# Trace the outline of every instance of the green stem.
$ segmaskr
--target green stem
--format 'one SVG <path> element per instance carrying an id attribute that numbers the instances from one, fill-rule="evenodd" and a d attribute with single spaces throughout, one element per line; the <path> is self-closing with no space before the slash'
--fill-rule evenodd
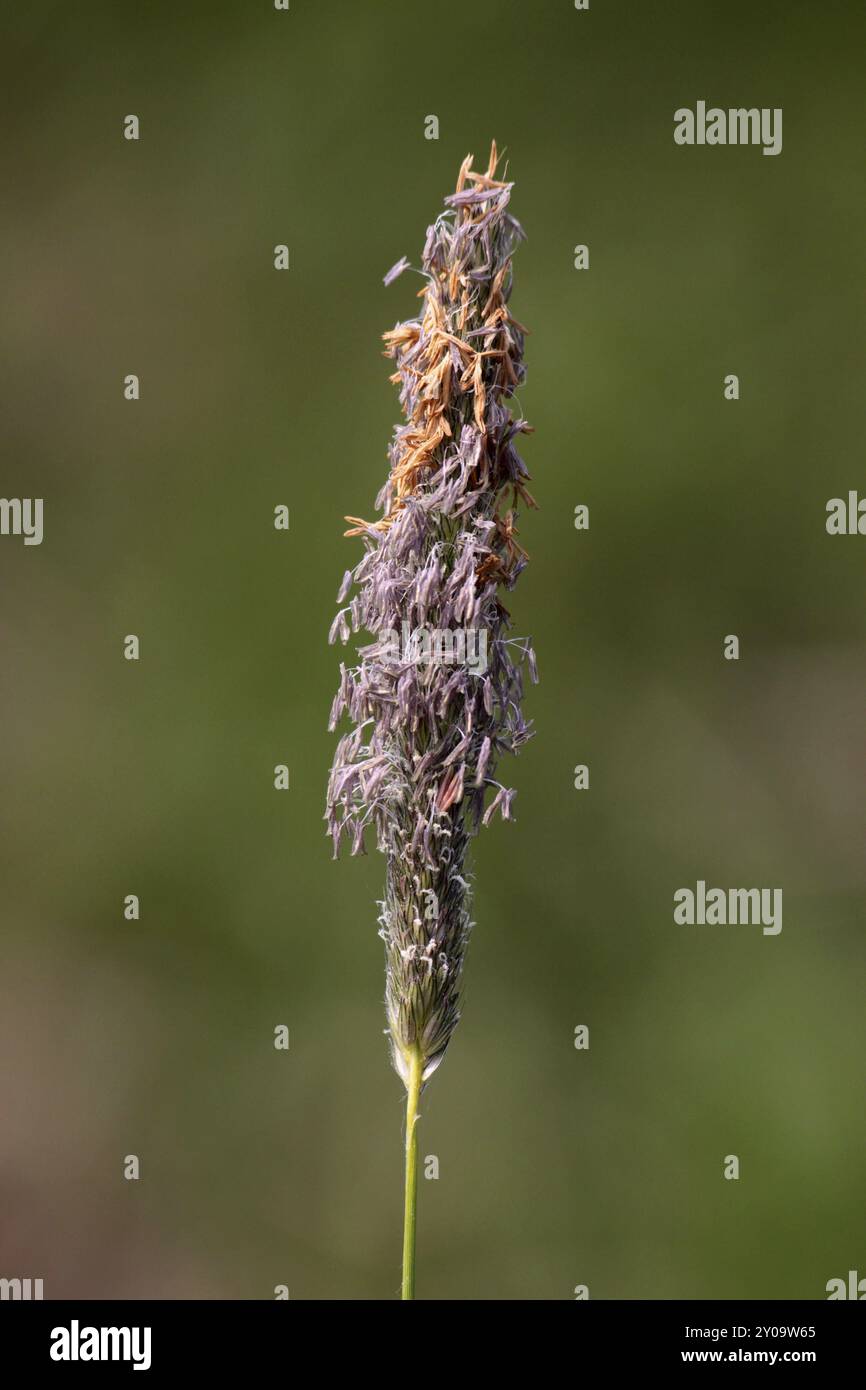
<path id="1" fill-rule="evenodd" d="M 402 1300 L 415 1300 L 415 1266 L 418 1142 L 416 1128 L 418 1118 L 418 1105 L 422 1083 L 423 1059 L 417 1047 L 413 1047 L 408 1057 L 409 1071 L 407 1094 L 405 1156 L 405 1194 L 402 1284 Z"/>

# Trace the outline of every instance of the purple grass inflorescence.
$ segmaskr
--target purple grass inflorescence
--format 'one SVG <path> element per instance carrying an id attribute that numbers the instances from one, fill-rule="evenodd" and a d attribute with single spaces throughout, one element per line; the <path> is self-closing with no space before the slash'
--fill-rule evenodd
<path id="1" fill-rule="evenodd" d="M 459 1017 L 461 974 L 471 926 L 466 858 L 470 837 L 497 812 L 510 821 L 515 793 L 495 779 L 499 757 L 518 750 L 532 734 L 522 712 L 523 662 L 537 679 L 530 642 L 509 637 L 510 619 L 500 595 L 512 589 L 527 561 L 514 530 L 517 503 L 534 505 L 515 440 L 531 428 L 508 405 L 524 376 L 522 326 L 510 315 L 511 254 L 524 232 L 507 210 L 513 184 L 495 178 L 497 156 L 494 144 L 486 173 L 475 173 L 468 156 L 423 249 L 422 313 L 385 334 L 386 354 L 394 358 L 405 422 L 396 428 L 389 453 L 391 472 L 377 499 L 378 522 L 347 518 L 366 547 L 361 563 L 344 575 L 330 641 L 365 630 L 374 640 L 358 650 L 359 664 L 342 672 L 328 727 L 333 730 L 346 713 L 355 726 L 339 740 L 329 782 L 326 817 L 336 856 L 344 838 L 354 854 L 364 852 L 367 826 L 386 857 L 386 883 L 379 921 L 386 952 L 386 1011 L 394 1066 L 408 1086 L 409 1051 L 420 1053 L 425 1080 L 440 1062 Z M 403 257 L 384 278 L 388 285 L 409 266 Z"/>

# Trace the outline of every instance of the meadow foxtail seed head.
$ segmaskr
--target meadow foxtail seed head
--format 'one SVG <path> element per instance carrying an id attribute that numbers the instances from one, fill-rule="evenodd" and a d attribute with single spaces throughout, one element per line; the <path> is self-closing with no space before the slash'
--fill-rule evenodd
<path id="1" fill-rule="evenodd" d="M 535 659 L 529 641 L 509 638 L 510 622 L 500 591 L 512 589 L 527 561 L 513 527 L 518 503 L 535 505 L 525 486 L 529 476 L 514 442 L 531 428 L 508 404 L 524 377 L 524 330 L 509 311 L 512 251 L 525 234 L 507 209 L 513 184 L 495 177 L 498 160 L 494 143 L 486 173 L 475 172 L 467 155 L 445 209 L 428 230 L 422 261 L 421 313 L 385 334 L 386 354 L 394 359 L 405 422 L 396 427 L 389 452 L 390 473 L 376 501 L 381 518 L 373 523 L 350 517 L 348 535 L 364 539 L 365 555 L 344 577 L 337 600 L 342 606 L 331 628 L 330 641 L 364 630 L 373 637 L 350 670 L 343 663 L 329 728 L 347 713 L 354 727 L 339 740 L 329 781 L 326 817 L 336 857 L 344 837 L 361 854 L 368 825 L 386 859 L 386 883 L 379 921 L 386 954 L 386 1010 L 393 1065 L 408 1086 L 409 1056 L 418 1051 L 426 1080 L 440 1062 L 459 1018 L 462 967 L 471 927 L 466 859 L 469 839 L 498 812 L 510 821 L 514 793 L 495 779 L 500 755 L 517 751 L 532 733 L 522 714 L 523 662 L 536 680 Z M 384 278 L 388 285 L 410 266 L 403 257 Z"/>

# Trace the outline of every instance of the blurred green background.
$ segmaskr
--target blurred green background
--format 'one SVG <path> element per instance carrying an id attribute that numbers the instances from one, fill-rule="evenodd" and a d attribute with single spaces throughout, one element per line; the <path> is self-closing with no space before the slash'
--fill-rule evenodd
<path id="1" fill-rule="evenodd" d="M 2 494 L 45 498 L 44 545 L 0 538 L 3 936 L 0 951 L 0 1276 L 43 1277 L 46 1297 L 224 1297 L 391 1298 L 399 1288 L 402 1096 L 382 1038 L 381 856 L 332 863 L 320 816 L 334 740 L 325 729 L 340 657 L 325 641 L 341 572 L 361 551 L 342 535 L 344 513 L 370 514 L 398 407 L 378 335 L 414 310 L 414 276 L 383 289 L 382 274 L 404 252 L 417 264 L 425 233 L 467 152 L 505 145 L 527 241 L 516 256 L 513 310 L 532 330 L 521 407 L 538 430 L 524 448 L 541 508 L 520 525 L 533 560 L 512 601 L 517 632 L 534 636 L 543 680 L 526 701 L 538 735 L 511 768 L 519 822 L 489 829 L 476 844 L 477 889 L 463 1023 L 422 1105 L 421 1154 L 439 1156 L 440 1180 L 420 1183 L 418 1296 L 428 1299 L 568 1299 L 582 1282 L 594 1298 L 823 1298 L 827 1280 L 864 1266 L 864 730 L 866 540 L 826 536 L 825 501 L 863 484 L 863 8 L 852 3 L 603 3 L 342 3 L 156 3 L 2 4 L 5 159 L 0 350 L 5 436 Z M 784 152 L 676 147 L 672 112 L 694 102 L 784 108 Z M 783 887 L 784 929 L 675 927 L 672 893 L 701 878 L 714 885 Z M 141 895 L 141 922 L 123 921 L 125 894 Z M 141 661 L 122 659 L 124 634 L 140 635 Z M 740 662 L 721 659 L 725 634 L 740 635 Z M 140 374 L 141 401 L 123 400 L 123 377 Z M 273 246 L 290 245 L 291 271 L 273 270 Z M 590 791 L 572 789 L 574 764 L 590 765 Z M 574 244 L 590 245 L 590 271 L 573 270 Z M 273 790 L 273 766 L 290 766 L 291 791 Z M 290 533 L 272 529 L 276 504 L 290 506 Z M 121 138 L 127 113 L 142 121 L 138 144 Z M 722 399 L 728 372 L 740 374 L 741 400 Z M 740 1156 L 740 1182 L 723 1180 L 726 1154 Z M 141 1181 L 122 1178 L 128 1153 L 140 1156 Z M 273 1050 L 278 1023 L 291 1028 L 290 1052 Z M 590 531 L 573 530 L 578 502 L 590 506 Z M 423 139 L 425 115 L 439 115 L 439 142 Z M 572 1046 L 579 1023 L 591 1028 L 588 1053 Z"/>

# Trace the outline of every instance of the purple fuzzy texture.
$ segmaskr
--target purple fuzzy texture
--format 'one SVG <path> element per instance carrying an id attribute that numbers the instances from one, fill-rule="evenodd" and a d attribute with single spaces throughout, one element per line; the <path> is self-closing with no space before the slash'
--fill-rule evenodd
<path id="1" fill-rule="evenodd" d="M 466 857 L 469 838 L 497 812 L 510 821 L 515 793 L 495 778 L 500 756 L 517 751 L 532 733 L 522 714 L 524 661 L 535 679 L 535 658 L 528 641 L 513 639 L 501 593 L 512 589 L 527 560 L 513 531 L 518 500 L 532 505 L 515 439 L 530 427 L 510 411 L 509 400 L 524 377 L 522 327 L 510 316 L 511 253 L 524 233 L 507 210 L 512 185 L 495 179 L 495 148 L 486 174 L 475 174 L 466 160 L 455 192 L 428 233 L 421 264 L 426 281 L 421 315 L 386 334 L 389 354 L 395 358 L 405 422 L 396 428 L 389 455 L 392 470 L 376 501 L 383 517 L 373 524 L 350 518 L 366 549 L 359 564 L 343 576 L 330 641 L 366 631 L 373 640 L 358 650 L 358 665 L 343 666 L 329 726 L 333 731 L 346 714 L 354 726 L 339 739 L 329 783 L 326 817 L 337 857 L 342 841 L 363 854 L 368 827 L 386 858 L 386 884 L 379 922 L 386 949 L 386 1008 L 394 1066 L 406 1082 L 411 1050 L 421 1052 L 425 1078 L 438 1066 L 458 1019 L 462 968 L 471 925 Z M 469 633 L 486 642 L 486 670 L 476 661 L 424 658 L 424 642 L 395 649 L 394 633 Z M 407 267 L 404 257 L 385 278 L 388 283 Z"/>

